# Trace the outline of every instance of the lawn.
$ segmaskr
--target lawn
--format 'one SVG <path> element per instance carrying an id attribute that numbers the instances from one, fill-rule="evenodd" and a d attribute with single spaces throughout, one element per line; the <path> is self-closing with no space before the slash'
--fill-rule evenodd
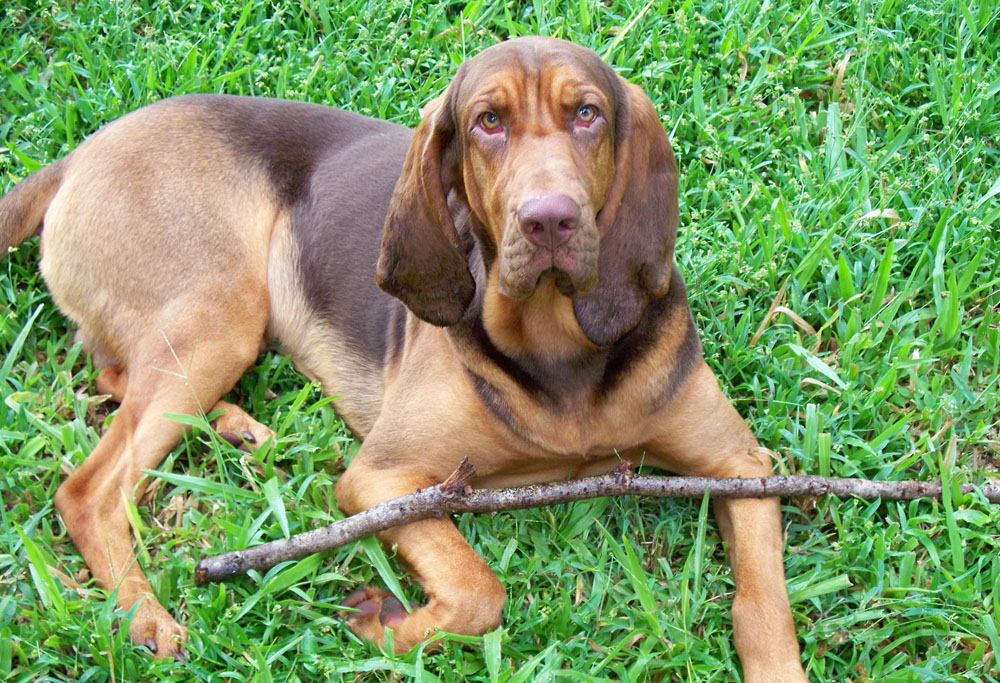
<path id="1" fill-rule="evenodd" d="M 898 503 L 802 499 L 785 501 L 786 570 L 806 671 L 816 681 L 1000 681 L 1000 565 L 997 510 L 978 495 L 951 494 L 952 483 L 981 483 L 1000 468 L 998 409 L 1000 359 L 1000 19 L 990 2 L 662 2 L 538 0 L 519 4 L 364 0 L 131 2 L 26 0 L 0 9 L 0 191 L 72 149 L 98 127 L 137 107 L 180 92 L 221 92 L 311 100 L 414 126 L 421 105 L 443 89 L 460 60 L 508 36 L 538 33 L 568 38 L 593 48 L 651 97 L 672 140 L 680 168 L 681 225 L 677 253 L 709 363 L 782 472 L 945 482 L 945 500 Z M 731 576 L 714 521 L 701 501 L 600 500 L 456 521 L 510 591 L 502 627 L 480 639 L 443 635 L 443 649 L 391 657 L 358 640 L 335 618 L 339 600 L 362 583 L 400 580 L 412 599 L 420 596 L 372 539 L 226 584 L 196 588 L 192 571 L 199 557 L 270 540 L 339 518 L 332 485 L 357 447 L 320 392 L 277 354 L 264 355 L 231 396 L 280 434 L 275 448 L 250 457 L 196 429 L 151 476 L 154 486 L 134 516 L 144 547 L 141 556 L 159 598 L 191 631 L 188 662 L 155 662 L 127 641 L 124 615 L 102 600 L 51 504 L 58 484 L 91 450 L 115 409 L 95 394 L 94 371 L 49 297 L 37 269 L 37 238 L 0 261 L 0 677 L 10 680 L 111 680 L 734 681 L 742 676 L 731 640 Z"/>

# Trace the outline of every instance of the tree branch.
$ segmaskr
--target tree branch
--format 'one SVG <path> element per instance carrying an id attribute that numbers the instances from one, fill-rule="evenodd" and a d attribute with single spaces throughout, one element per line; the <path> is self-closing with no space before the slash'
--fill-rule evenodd
<path id="1" fill-rule="evenodd" d="M 386 502 L 330 525 L 250 548 L 201 559 L 195 571 L 195 583 L 199 585 L 227 579 L 254 569 L 267 569 L 280 562 L 338 547 L 391 527 L 452 513 L 468 512 L 481 513 L 520 509 L 613 495 L 701 498 L 708 491 L 712 498 L 815 497 L 829 495 L 866 499 L 901 500 L 942 497 L 941 483 L 921 481 L 880 481 L 800 475 L 745 479 L 717 479 L 698 477 L 635 476 L 626 461 L 611 474 L 581 479 L 500 489 L 472 489 L 469 484 L 476 471 L 466 457 L 456 471 L 440 484 Z M 978 490 L 991 503 L 1000 503 L 1000 485 L 990 484 L 981 486 L 961 485 L 963 494 Z"/>

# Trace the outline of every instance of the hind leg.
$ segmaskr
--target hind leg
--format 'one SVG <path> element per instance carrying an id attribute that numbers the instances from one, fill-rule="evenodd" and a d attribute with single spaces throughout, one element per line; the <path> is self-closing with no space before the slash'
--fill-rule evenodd
<path id="1" fill-rule="evenodd" d="M 239 406 L 219 399 L 207 413 L 214 413 L 220 410 L 225 411 L 210 424 L 221 438 L 236 447 L 248 451 L 258 447 L 276 435 L 270 428 L 257 421 Z M 115 402 L 122 403 L 127 382 L 127 373 L 116 366 L 109 366 L 102 369 L 96 381 L 98 393 L 110 395 Z"/>
<path id="2" fill-rule="evenodd" d="M 127 364 L 127 373 L 102 373 L 104 385 L 121 391 L 121 406 L 110 427 L 89 457 L 60 487 L 55 501 L 69 534 L 101 586 L 108 590 L 117 589 L 118 605 L 125 610 L 141 601 L 130 627 L 130 637 L 138 644 L 148 646 L 158 657 L 181 656 L 186 632 L 156 600 L 133 551 L 125 500 L 130 500 L 143 469 L 155 468 L 184 433 L 184 426 L 164 417 L 165 413 L 195 414 L 216 403 L 255 359 L 266 322 L 266 292 L 255 298 L 257 315 L 247 315 L 253 306 L 233 307 L 231 317 L 218 309 L 209 313 L 192 304 L 187 319 L 147 328 L 167 330 L 165 335 L 156 332 L 134 342 Z"/>

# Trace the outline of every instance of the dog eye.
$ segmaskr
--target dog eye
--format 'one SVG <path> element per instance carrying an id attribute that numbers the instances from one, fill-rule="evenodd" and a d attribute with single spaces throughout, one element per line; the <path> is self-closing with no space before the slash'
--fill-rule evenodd
<path id="1" fill-rule="evenodd" d="M 577 116 L 577 121 L 582 124 L 587 125 L 591 124 L 596 119 L 599 114 L 599 110 L 594 105 L 583 105 L 578 109 Z"/>
<path id="2" fill-rule="evenodd" d="M 480 115 L 479 120 L 479 124 L 486 132 L 499 132 L 502 126 L 501 120 L 497 114 L 491 111 L 488 111 Z"/>

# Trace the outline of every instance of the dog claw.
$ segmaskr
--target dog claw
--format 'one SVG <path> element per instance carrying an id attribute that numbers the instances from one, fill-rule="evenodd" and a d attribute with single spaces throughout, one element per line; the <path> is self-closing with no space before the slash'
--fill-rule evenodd
<path id="1" fill-rule="evenodd" d="M 151 638 L 146 640 L 145 646 L 149 649 L 151 653 L 155 654 L 159 651 L 156 643 L 154 639 Z"/>
<path id="2" fill-rule="evenodd" d="M 248 444 L 254 445 L 258 442 L 256 438 L 250 431 L 243 431 L 239 433 L 228 431 L 218 432 L 219 437 L 234 447 L 241 450 L 249 452 Z"/>
<path id="3" fill-rule="evenodd" d="M 219 437 L 231 445 L 239 449 L 243 444 L 241 436 L 233 432 L 225 431 L 219 433 Z"/>

